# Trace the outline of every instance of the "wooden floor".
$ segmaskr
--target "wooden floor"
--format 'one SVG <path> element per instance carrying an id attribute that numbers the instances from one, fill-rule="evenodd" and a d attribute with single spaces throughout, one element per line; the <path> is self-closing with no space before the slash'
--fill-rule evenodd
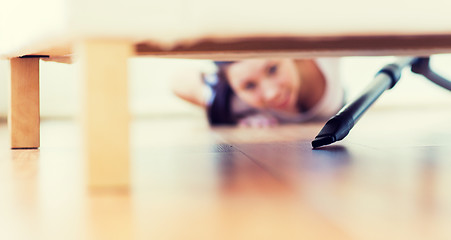
<path id="1" fill-rule="evenodd" d="M 8 130 L 4 122 L 0 128 L 0 239 L 22 240 L 39 239 L 244 239 L 410 239 L 451 239 L 451 101 L 441 105 L 431 106 L 380 108 L 370 110 L 351 132 L 347 139 L 319 150 L 311 150 L 310 143 L 323 124 L 293 125 L 270 129 L 209 128 L 201 117 L 184 117 L 141 119 L 132 121 L 132 185 L 129 192 L 89 191 L 85 188 L 79 124 L 71 121 L 41 121 L 41 150 L 12 150 L 7 149 Z"/>

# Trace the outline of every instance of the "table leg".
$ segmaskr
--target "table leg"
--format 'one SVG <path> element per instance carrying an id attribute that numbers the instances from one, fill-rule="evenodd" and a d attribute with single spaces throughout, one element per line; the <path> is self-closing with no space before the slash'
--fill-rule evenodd
<path id="1" fill-rule="evenodd" d="M 39 58 L 31 57 L 33 58 L 14 58 L 10 60 L 11 71 L 10 74 L 10 102 L 8 118 L 8 123 L 10 131 L 10 141 L 12 149 L 35 149 L 40 147 L 40 119 L 39 96 Z"/>
<path id="2" fill-rule="evenodd" d="M 87 180 L 90 188 L 121 188 L 128 189 L 130 181 L 129 150 L 129 120 L 127 74 L 127 61 L 132 52 L 132 44 L 120 41 L 98 40 L 87 40 L 78 44 L 74 50 L 79 59 L 80 73 L 82 86 L 82 115 L 85 157 L 87 161 Z"/>

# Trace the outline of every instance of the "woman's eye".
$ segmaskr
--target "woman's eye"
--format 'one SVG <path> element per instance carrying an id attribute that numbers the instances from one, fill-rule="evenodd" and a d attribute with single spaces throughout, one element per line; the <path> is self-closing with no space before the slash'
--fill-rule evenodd
<path id="1" fill-rule="evenodd" d="M 267 72 L 268 70 L 268 75 L 273 75 L 277 72 L 278 68 L 278 65 L 272 65 L 268 68 Z"/>
<path id="2" fill-rule="evenodd" d="M 254 82 L 247 82 L 246 84 L 245 82 L 244 89 L 248 90 L 252 90 L 256 88 L 256 83 Z"/>

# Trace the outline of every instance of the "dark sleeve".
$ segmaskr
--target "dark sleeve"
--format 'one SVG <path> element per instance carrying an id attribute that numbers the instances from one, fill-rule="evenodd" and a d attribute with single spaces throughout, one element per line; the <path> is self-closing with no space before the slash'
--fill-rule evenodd
<path id="1" fill-rule="evenodd" d="M 211 98 L 206 108 L 208 120 L 211 125 L 231 125 L 236 124 L 236 119 L 234 119 L 231 109 L 231 100 L 233 95 L 233 91 L 227 82 L 220 77 L 221 72 L 214 74 L 217 79 L 214 81 L 205 82 L 212 90 Z M 209 76 L 210 78 L 213 76 Z"/>

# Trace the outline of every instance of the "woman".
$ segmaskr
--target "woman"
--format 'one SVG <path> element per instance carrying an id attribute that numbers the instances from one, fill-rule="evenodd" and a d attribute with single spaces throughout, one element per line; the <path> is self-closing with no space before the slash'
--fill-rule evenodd
<path id="1" fill-rule="evenodd" d="M 209 74 L 197 72 L 184 73 L 172 88 L 175 94 L 185 100 L 206 108 L 209 121 L 212 125 L 225 124 L 237 124 L 245 126 L 258 127 L 272 126 L 282 123 L 295 123 L 327 119 L 334 115 L 344 104 L 343 92 L 339 79 L 339 60 L 331 58 L 320 58 L 315 60 L 309 59 L 253 59 L 230 62 L 216 62 L 217 71 Z"/>

